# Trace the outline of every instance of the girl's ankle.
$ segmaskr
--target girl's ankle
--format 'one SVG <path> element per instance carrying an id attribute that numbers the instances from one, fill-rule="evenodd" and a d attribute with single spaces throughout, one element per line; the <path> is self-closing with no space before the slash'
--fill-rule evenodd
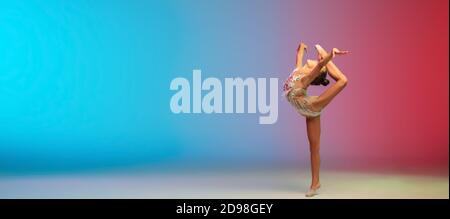
<path id="1" fill-rule="evenodd" d="M 310 187 L 310 189 L 319 189 L 321 185 L 320 183 L 314 183 L 316 184 L 312 184 Z"/>

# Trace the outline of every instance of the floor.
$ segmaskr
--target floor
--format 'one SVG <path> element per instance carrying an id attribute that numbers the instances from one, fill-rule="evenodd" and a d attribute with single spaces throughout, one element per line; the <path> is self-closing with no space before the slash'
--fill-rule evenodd
<path id="1" fill-rule="evenodd" d="M 151 172 L 136 172 L 128 173 L 124 172 L 100 174 L 85 174 L 17 176 L 0 176 L 0 198 L 188 198 L 227 198 L 250 199 L 259 198 L 302 199 L 308 186 L 309 172 L 290 169 L 280 169 L 282 170 L 214 171 L 172 171 L 163 173 Z M 449 199 L 449 176 L 429 176 L 409 174 L 348 172 L 344 171 L 322 171 L 321 179 L 322 183 L 322 188 L 319 195 L 313 198 L 346 198 L 361 198 L 365 199 L 380 198 L 427 198 Z"/>

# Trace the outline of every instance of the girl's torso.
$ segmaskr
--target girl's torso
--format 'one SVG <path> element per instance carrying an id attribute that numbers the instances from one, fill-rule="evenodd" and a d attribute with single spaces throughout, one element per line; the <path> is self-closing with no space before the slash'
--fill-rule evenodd
<path id="1" fill-rule="evenodd" d="M 298 68 L 296 68 L 290 75 L 285 82 L 283 90 L 285 95 L 287 95 L 294 87 L 296 83 L 302 79 L 305 75 L 303 72 L 299 72 Z M 299 87 L 301 89 L 305 96 L 306 96 L 306 87 L 302 85 Z"/>
<path id="2" fill-rule="evenodd" d="M 299 69 L 295 69 L 284 83 L 284 94 L 288 100 L 297 110 L 301 115 L 308 117 L 315 117 L 321 115 L 321 110 L 314 109 L 312 105 L 315 100 L 316 102 L 317 96 L 308 96 L 306 90 L 307 86 L 304 86 L 300 81 L 305 75 L 305 73 L 297 71 Z M 300 84 L 296 83 L 300 82 Z"/>

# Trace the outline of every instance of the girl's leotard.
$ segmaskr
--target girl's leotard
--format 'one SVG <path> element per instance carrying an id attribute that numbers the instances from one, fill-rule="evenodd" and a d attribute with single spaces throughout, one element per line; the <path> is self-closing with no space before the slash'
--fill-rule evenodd
<path id="1" fill-rule="evenodd" d="M 304 73 L 300 73 L 296 74 L 299 69 L 295 69 L 291 74 L 284 84 L 284 93 L 289 103 L 296 109 L 298 113 L 306 117 L 316 117 L 321 114 L 321 110 L 317 111 L 318 110 L 313 110 L 312 104 L 317 100 L 318 96 L 308 96 L 305 87 L 295 87 L 295 82 L 302 79 L 305 75 Z"/>

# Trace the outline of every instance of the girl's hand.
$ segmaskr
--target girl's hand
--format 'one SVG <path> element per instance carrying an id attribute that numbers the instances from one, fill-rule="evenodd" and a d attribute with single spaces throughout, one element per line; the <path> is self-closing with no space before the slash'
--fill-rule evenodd
<path id="1" fill-rule="evenodd" d="M 301 42 L 299 46 L 298 47 L 297 52 L 300 52 L 302 49 L 306 51 L 307 49 L 307 45 L 302 42 Z"/>
<path id="2" fill-rule="evenodd" d="M 349 53 L 349 51 L 342 51 L 336 48 L 333 48 L 332 51 L 332 55 L 333 59 L 336 55 L 344 55 Z"/>

